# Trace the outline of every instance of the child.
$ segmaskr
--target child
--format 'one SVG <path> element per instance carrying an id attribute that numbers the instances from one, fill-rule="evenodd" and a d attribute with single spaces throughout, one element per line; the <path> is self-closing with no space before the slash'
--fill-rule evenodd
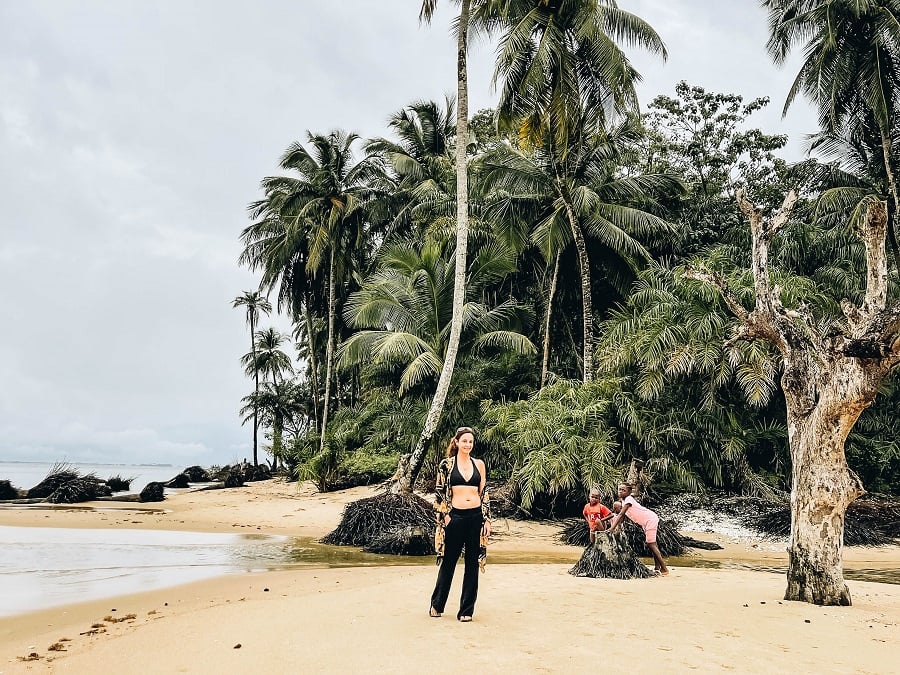
<path id="1" fill-rule="evenodd" d="M 605 530 L 607 526 L 607 522 L 612 516 L 612 512 L 600 502 L 600 492 L 598 488 L 591 488 L 589 495 L 589 503 L 584 506 L 583 515 L 589 527 L 590 533 L 590 544 L 594 543 L 597 530 Z"/>
<path id="2" fill-rule="evenodd" d="M 618 527 L 625 516 L 640 526 L 644 531 L 647 545 L 650 550 L 655 562 L 654 570 L 662 576 L 667 576 L 669 572 L 656 542 L 656 538 L 659 521 L 658 515 L 650 509 L 640 505 L 631 494 L 631 485 L 622 482 L 617 490 L 621 501 L 614 504 L 616 512 L 609 529 L 610 533 Z M 615 505 L 619 505 L 618 510 Z"/>

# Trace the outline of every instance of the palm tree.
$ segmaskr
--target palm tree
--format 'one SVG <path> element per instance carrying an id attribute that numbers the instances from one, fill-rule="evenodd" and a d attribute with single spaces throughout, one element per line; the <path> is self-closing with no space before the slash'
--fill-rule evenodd
<path id="1" fill-rule="evenodd" d="M 628 60 L 618 43 L 641 47 L 666 59 L 667 53 L 663 42 L 651 26 L 638 17 L 619 8 L 615 0 L 503 0 L 487 20 L 491 26 L 500 26 L 502 30 L 494 81 L 502 85 L 498 113 L 499 124 L 518 132 L 521 138 L 536 143 L 544 143 L 546 131 L 551 130 L 553 143 L 561 154 L 569 145 L 569 137 L 585 132 L 584 121 L 600 122 L 612 115 L 636 112 L 638 107 L 635 85 L 640 76 Z"/>
<path id="2" fill-rule="evenodd" d="M 266 382 L 261 390 L 241 399 L 246 403 L 241 412 L 247 421 L 254 411 L 259 410 L 264 421 L 272 430 L 272 440 L 271 453 L 273 457 L 273 470 L 277 469 L 279 460 L 283 455 L 283 437 L 284 429 L 299 415 L 307 414 L 307 410 L 302 401 L 303 397 L 301 388 L 294 382 L 287 379 L 280 382 Z"/>
<path id="3" fill-rule="evenodd" d="M 618 8 L 615 0 L 506 0 L 493 21 L 503 27 L 494 79 L 502 84 L 498 115 L 499 124 L 516 132 L 527 145 L 545 145 L 553 175 L 562 176 L 561 165 L 572 148 L 581 148 L 591 136 L 599 131 L 610 116 L 637 112 L 636 82 L 641 78 L 616 42 L 639 46 L 666 58 L 665 46 L 654 30 L 641 19 Z M 574 202 L 576 198 L 564 180 L 558 180 L 561 201 L 576 249 L 581 276 L 583 335 L 583 378 L 588 383 L 593 377 L 593 303 L 589 272 L 590 265 L 584 233 L 579 225 Z"/>
<path id="4" fill-rule="evenodd" d="M 267 298 L 257 291 L 244 291 L 242 295 L 235 297 L 232 307 L 246 307 L 246 320 L 250 329 L 252 362 L 256 363 L 256 354 L 255 329 L 260 313 L 269 314 L 273 308 Z M 253 455 L 254 467 L 258 466 L 258 414 L 254 409 L 253 422 Z M 254 393 L 259 394 L 259 383 L 258 370 L 254 369 L 253 373 L 255 386 Z"/>
<path id="5" fill-rule="evenodd" d="M 900 0 L 763 0 L 762 5 L 769 10 L 769 30 L 768 51 L 778 65 L 784 63 L 794 45 L 802 45 L 805 57 L 784 104 L 785 113 L 798 94 L 804 93 L 818 109 L 820 125 L 827 134 L 860 138 L 871 121 L 882 155 L 882 167 L 893 204 L 894 218 L 900 211 L 900 199 L 893 169 L 893 147 L 897 130 L 897 102 L 900 95 Z M 894 222 L 892 217 L 888 223 L 888 238 L 893 250 L 895 261 L 900 266 L 900 259 Z"/>
<path id="6" fill-rule="evenodd" d="M 481 163 L 484 188 L 495 192 L 488 211 L 502 217 L 526 218 L 535 223 L 531 239 L 554 270 L 546 305 L 544 324 L 544 353 L 541 382 L 545 384 L 549 349 L 549 326 L 559 269 L 559 255 L 573 241 L 578 255 L 584 331 L 583 340 L 583 382 L 590 382 L 593 377 L 593 332 L 592 274 L 587 252 L 587 237 L 591 238 L 632 271 L 652 257 L 645 246 L 652 238 L 673 233 L 675 227 L 644 209 L 653 205 L 655 195 L 682 189 L 677 179 L 664 174 L 622 175 L 620 168 L 624 150 L 639 136 L 640 130 L 633 118 L 583 141 L 577 148 L 573 142 L 562 158 L 553 154 L 550 143 L 543 144 L 529 153 L 502 146 L 486 156 Z"/>
<path id="7" fill-rule="evenodd" d="M 416 238 L 437 219 L 453 219 L 455 207 L 455 175 L 453 143 L 456 127 L 453 111 L 453 101 L 448 99 L 442 107 L 434 101 L 416 101 L 391 116 L 388 124 L 397 136 L 397 141 L 381 138 L 373 139 L 366 144 L 366 153 L 382 159 L 394 179 L 390 197 L 392 216 L 384 235 L 386 241 L 399 237 Z"/>
<path id="8" fill-rule="evenodd" d="M 261 220 L 244 231 L 245 250 L 243 259 L 265 269 L 264 283 L 275 284 L 280 277 L 282 285 L 281 297 L 287 296 L 296 308 L 299 297 L 309 302 L 308 285 L 303 276 L 314 277 L 324 271 L 327 276 L 327 312 L 328 321 L 325 366 L 325 388 L 320 431 L 323 443 L 330 408 L 339 303 L 345 292 L 348 273 L 355 268 L 359 273 L 368 248 L 365 206 L 372 193 L 372 183 L 380 178 L 379 166 L 367 158 L 355 163 L 352 146 L 358 139 L 357 135 L 337 130 L 327 135 L 307 134 L 310 150 L 297 142 L 290 145 L 281 158 L 280 167 L 294 175 L 265 178 L 262 183 L 266 198 L 251 205 L 251 214 Z"/>
<path id="9" fill-rule="evenodd" d="M 460 0 L 460 13 L 456 23 L 457 45 L 457 100 L 456 133 L 456 238 L 453 307 L 449 338 L 437 387 L 419 439 L 410 459 L 407 470 L 402 472 L 393 488 L 397 492 L 411 493 L 427 447 L 438 425 L 453 375 L 462 329 L 465 294 L 468 230 L 469 225 L 467 147 L 469 138 L 468 125 L 468 85 L 467 62 L 468 35 L 470 27 L 472 0 Z M 420 12 L 420 20 L 430 22 L 434 12 L 437 0 L 423 0 Z"/>
<path id="10" fill-rule="evenodd" d="M 252 372 L 258 376 L 260 372 L 269 377 L 272 384 L 277 384 L 280 376 L 283 382 L 285 373 L 294 373 L 290 357 L 279 348 L 288 341 L 288 337 L 271 327 L 256 333 L 254 350 L 242 357 L 241 361 L 248 375 Z"/>
<path id="11" fill-rule="evenodd" d="M 455 263 L 444 256 L 438 243 L 427 243 L 420 248 L 411 244 L 399 244 L 388 247 L 380 258 L 381 270 L 363 284 L 363 288 L 348 299 L 345 312 L 348 325 L 362 329 L 349 338 L 340 348 L 340 368 L 369 363 L 375 369 L 399 372 L 398 390 L 401 397 L 424 383 L 434 383 L 440 377 L 449 347 L 449 325 L 452 320 Z M 482 247 L 470 266 L 467 287 L 469 299 L 462 309 L 462 329 L 459 350 L 460 357 L 489 348 L 510 350 L 520 354 L 534 353 L 534 346 L 519 330 L 527 319 L 522 308 L 510 299 L 492 308 L 477 299 L 482 288 L 515 269 L 515 257 L 498 244 Z"/>

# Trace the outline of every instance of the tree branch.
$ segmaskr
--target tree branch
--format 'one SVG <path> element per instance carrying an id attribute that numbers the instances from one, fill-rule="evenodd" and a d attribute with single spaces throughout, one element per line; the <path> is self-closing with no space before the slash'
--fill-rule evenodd
<path id="1" fill-rule="evenodd" d="M 718 289 L 730 311 L 746 325 L 749 321 L 749 313 L 740 302 L 737 297 L 731 290 L 726 279 L 717 273 L 704 269 L 696 269 L 688 266 L 683 273 L 683 277 L 703 282 L 708 284 Z"/>

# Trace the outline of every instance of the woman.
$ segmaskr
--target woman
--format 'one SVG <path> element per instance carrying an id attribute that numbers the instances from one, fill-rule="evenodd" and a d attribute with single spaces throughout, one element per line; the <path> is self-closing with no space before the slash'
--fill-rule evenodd
<path id="1" fill-rule="evenodd" d="M 656 541 L 659 520 L 659 516 L 653 511 L 639 504 L 631 494 L 632 486 L 627 483 L 619 483 L 618 494 L 621 501 L 615 502 L 614 507 L 616 514 L 610 525 L 608 532 L 613 533 L 626 516 L 643 529 L 647 546 L 650 550 L 654 561 L 655 572 L 662 576 L 667 576 L 669 572 Z"/>
<path id="2" fill-rule="evenodd" d="M 436 618 L 442 616 L 449 593 L 456 565 L 464 546 L 465 549 L 465 565 L 458 620 L 464 622 L 472 621 L 477 594 L 479 566 L 483 569 L 486 550 L 484 545 L 491 532 L 488 495 L 485 490 L 486 470 L 484 461 L 470 457 L 475 441 L 474 431 L 468 427 L 460 427 L 448 445 L 446 458 L 440 462 L 437 475 L 435 508 L 438 517 L 436 536 L 437 559 L 440 566 L 436 584 L 431 599 L 430 616 Z"/>

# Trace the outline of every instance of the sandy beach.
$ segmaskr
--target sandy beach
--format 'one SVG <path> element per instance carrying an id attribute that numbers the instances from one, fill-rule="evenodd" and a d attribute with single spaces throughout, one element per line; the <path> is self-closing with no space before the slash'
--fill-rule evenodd
<path id="1" fill-rule="evenodd" d="M 733 568 L 735 560 L 756 567 L 785 565 L 786 553 L 770 542 L 742 540 L 706 533 L 695 536 L 724 544 L 722 551 L 698 551 L 690 556 L 697 564 L 733 563 L 731 568 L 713 569 L 674 564 L 670 577 L 628 581 L 574 578 L 566 573 L 582 551 L 556 543 L 557 526 L 500 519 L 487 571 L 482 577 L 475 622 L 461 625 L 454 618 L 461 574 L 457 576 L 444 618 L 428 618 L 428 599 L 436 573 L 433 565 L 287 570 L 219 577 L 176 587 L 56 608 L 0 619 L 0 674 L 31 672 L 96 673 L 314 673 L 331 672 L 418 673 L 450 667 L 453 659 L 467 670 L 489 673 L 568 673 L 600 668 L 633 672 L 717 670 L 746 673 L 768 672 L 900 673 L 900 585 L 851 581 L 852 608 L 825 608 L 783 601 L 784 575 Z M 268 480 L 239 489 L 181 493 L 160 504 L 89 504 L 82 507 L 0 510 L 0 525 L 69 528 L 122 528 L 219 532 L 248 532 L 320 537 L 335 527 L 346 502 L 373 494 L 368 487 L 321 495 L 310 486 Z M 900 569 L 900 548 L 844 549 L 847 568 Z M 545 564 L 504 564 L 518 558 L 553 560 Z"/>

